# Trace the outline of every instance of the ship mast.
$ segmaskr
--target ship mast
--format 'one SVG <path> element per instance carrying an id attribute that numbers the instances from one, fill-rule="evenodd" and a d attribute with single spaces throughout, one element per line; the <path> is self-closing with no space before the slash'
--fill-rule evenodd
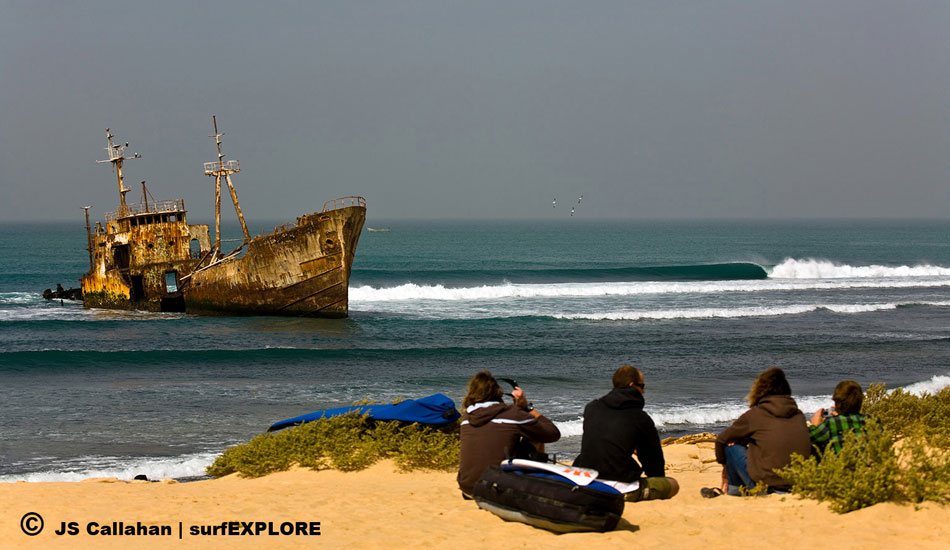
<path id="1" fill-rule="evenodd" d="M 216 254 L 220 249 L 220 212 L 221 178 L 225 178 L 237 215 L 241 224 L 245 240 L 241 246 L 248 243 L 250 239 L 249 234 L 230 175 L 240 171 L 237 160 L 224 161 L 224 155 L 221 150 L 222 140 L 219 138 L 225 134 L 218 132 L 215 115 L 213 117 L 214 135 L 208 137 L 215 137 L 219 161 L 204 163 L 204 173 L 215 178 L 215 242 L 213 248 Z"/>
<path id="2" fill-rule="evenodd" d="M 84 206 L 83 209 L 85 213 L 85 219 L 87 235 L 87 250 L 89 255 L 90 271 L 91 273 L 94 268 L 93 257 L 93 250 L 91 232 L 90 222 L 89 215 L 89 209 L 92 206 Z"/>
<path id="3" fill-rule="evenodd" d="M 120 206 L 116 217 L 122 217 L 128 215 L 128 209 L 124 195 L 132 189 L 124 187 L 122 172 L 123 161 L 126 160 L 141 158 L 141 154 L 137 153 L 130 157 L 124 156 L 124 149 L 129 145 L 126 142 L 125 146 L 113 144 L 112 139 L 114 137 L 111 133 L 109 128 L 106 129 L 108 146 L 106 149 L 109 154 L 109 159 L 96 161 L 98 163 L 113 163 L 117 177 L 120 199 Z"/>

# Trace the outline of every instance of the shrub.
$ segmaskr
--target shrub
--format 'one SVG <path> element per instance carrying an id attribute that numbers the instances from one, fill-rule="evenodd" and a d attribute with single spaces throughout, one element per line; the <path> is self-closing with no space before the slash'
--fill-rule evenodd
<path id="1" fill-rule="evenodd" d="M 843 513 L 893 499 L 896 495 L 896 485 L 898 470 L 897 459 L 893 449 L 893 434 L 878 423 L 869 422 L 862 435 L 846 437 L 839 453 L 826 452 L 819 463 L 815 455 L 806 459 L 797 454 L 793 455 L 791 463 L 786 467 L 775 471 L 794 485 L 792 491 L 806 497 L 829 502 L 832 510 Z"/>
<path id="2" fill-rule="evenodd" d="M 927 437 L 939 436 L 950 437 L 950 387 L 946 387 L 934 394 L 926 393 L 918 397 L 899 388 L 889 392 L 884 384 L 871 384 L 868 389 L 861 413 L 876 418 L 899 436 L 917 434 Z"/>
<path id="3" fill-rule="evenodd" d="M 434 430 L 417 424 L 408 426 L 400 431 L 399 451 L 394 456 L 395 463 L 401 471 L 408 471 L 421 469 L 451 471 L 457 469 L 460 461 L 460 453 L 458 424 L 453 431 L 444 431 Z"/>
<path id="4" fill-rule="evenodd" d="M 317 469 L 333 468 L 344 471 L 361 470 L 382 459 L 392 458 L 401 470 L 423 469 L 450 470 L 457 468 L 459 461 L 458 423 L 442 428 L 388 421 L 373 421 L 362 415 L 351 413 L 344 415 L 312 422 L 273 433 L 261 434 L 248 442 L 226 449 L 207 469 L 207 474 L 218 477 L 238 472 L 251 478 L 289 469 L 293 465 Z"/>
<path id="5" fill-rule="evenodd" d="M 803 496 L 829 502 L 832 510 L 842 513 L 890 500 L 907 501 L 918 503 L 925 501 L 950 502 L 950 386 L 934 394 L 913 395 L 900 389 L 889 392 L 883 384 L 872 384 L 868 389 L 862 411 L 870 417 L 864 435 L 847 437 L 840 453 L 826 452 L 819 463 L 816 457 L 804 458 L 795 454 L 790 465 L 776 472 L 793 483 L 793 491 Z"/>
<path id="6" fill-rule="evenodd" d="M 759 480 L 756 485 L 750 488 L 743 485 L 739 487 L 740 496 L 745 497 L 753 497 L 764 496 L 768 494 L 768 486 L 763 480 Z"/>
<path id="7" fill-rule="evenodd" d="M 950 502 L 950 440 L 941 436 L 929 438 L 918 434 L 899 441 L 897 453 L 900 470 L 899 484 L 903 492 L 902 497 L 911 502 L 918 503 L 929 501 L 945 503 Z"/>

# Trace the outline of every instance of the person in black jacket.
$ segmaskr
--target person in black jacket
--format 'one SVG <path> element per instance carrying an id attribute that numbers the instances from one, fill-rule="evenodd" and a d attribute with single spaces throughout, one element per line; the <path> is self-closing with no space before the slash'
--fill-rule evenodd
<path id="1" fill-rule="evenodd" d="M 585 407 L 581 453 L 575 460 L 573 466 L 597 469 L 600 479 L 630 483 L 639 481 L 639 489 L 625 495 L 628 501 L 667 499 L 675 495 L 680 489 L 676 480 L 665 476 L 665 462 L 658 433 L 650 416 L 643 411 L 644 403 L 645 380 L 642 371 L 632 366 L 623 364 L 613 375 L 613 390 L 603 397 L 594 400 Z"/>

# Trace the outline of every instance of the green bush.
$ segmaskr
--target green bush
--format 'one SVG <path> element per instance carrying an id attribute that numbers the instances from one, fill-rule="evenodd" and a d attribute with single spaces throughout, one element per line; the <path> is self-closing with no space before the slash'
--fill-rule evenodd
<path id="1" fill-rule="evenodd" d="M 453 431 L 440 431 L 416 424 L 407 426 L 400 431 L 399 451 L 392 456 L 396 464 L 402 472 L 421 469 L 449 471 L 458 469 L 460 458 L 459 434 L 457 423 Z"/>
<path id="2" fill-rule="evenodd" d="M 950 439 L 940 436 L 930 438 L 920 435 L 914 435 L 900 441 L 897 449 L 898 461 L 901 466 L 899 482 L 903 499 L 915 503 L 929 501 L 946 503 L 950 501 Z"/>
<path id="3" fill-rule="evenodd" d="M 950 502 L 950 387 L 935 394 L 924 394 L 918 397 L 901 389 L 889 392 L 883 384 L 872 384 L 868 389 L 862 411 L 870 418 L 863 435 L 846 437 L 840 453 L 826 452 L 819 463 L 815 456 L 805 459 L 795 454 L 790 465 L 776 472 L 793 484 L 793 491 L 803 496 L 829 502 L 832 510 L 842 513 L 890 500 L 919 503 L 925 501 Z"/>
<path id="4" fill-rule="evenodd" d="M 792 491 L 806 497 L 829 502 L 832 510 L 843 513 L 893 499 L 896 495 L 896 483 L 898 475 L 898 463 L 893 448 L 893 434 L 878 423 L 870 422 L 861 436 L 852 435 L 846 438 L 839 453 L 828 450 L 819 463 L 814 455 L 806 459 L 796 453 L 790 465 L 775 472 L 793 484 Z"/>
<path id="5" fill-rule="evenodd" d="M 909 435 L 921 435 L 925 437 L 941 437 L 950 438 L 950 386 L 934 394 L 926 393 L 918 397 L 905 391 L 901 388 L 888 392 L 884 384 L 871 384 L 868 389 L 861 412 L 877 419 L 900 436 Z"/>
<path id="6" fill-rule="evenodd" d="M 251 478 L 289 469 L 293 465 L 317 469 L 331 468 L 345 471 L 363 470 L 381 459 L 392 458 L 401 470 L 426 469 L 449 471 L 458 468 L 459 458 L 458 423 L 442 428 L 387 421 L 373 421 L 362 415 L 353 413 L 307 423 L 277 432 L 261 434 L 250 441 L 227 449 L 207 469 L 207 474 L 218 477 L 238 472 Z"/>

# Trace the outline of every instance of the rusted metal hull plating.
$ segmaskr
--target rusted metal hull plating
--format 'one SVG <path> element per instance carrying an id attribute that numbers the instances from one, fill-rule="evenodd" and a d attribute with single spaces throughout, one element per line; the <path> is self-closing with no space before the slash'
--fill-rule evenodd
<path id="1" fill-rule="evenodd" d="M 330 317 L 346 317 L 348 313 L 348 283 L 355 250 L 365 218 L 365 205 L 357 205 L 303 216 L 297 219 L 297 224 L 268 235 L 252 238 L 243 256 L 225 259 L 207 268 L 199 268 L 183 285 L 185 311 L 206 314 L 261 314 Z"/>

